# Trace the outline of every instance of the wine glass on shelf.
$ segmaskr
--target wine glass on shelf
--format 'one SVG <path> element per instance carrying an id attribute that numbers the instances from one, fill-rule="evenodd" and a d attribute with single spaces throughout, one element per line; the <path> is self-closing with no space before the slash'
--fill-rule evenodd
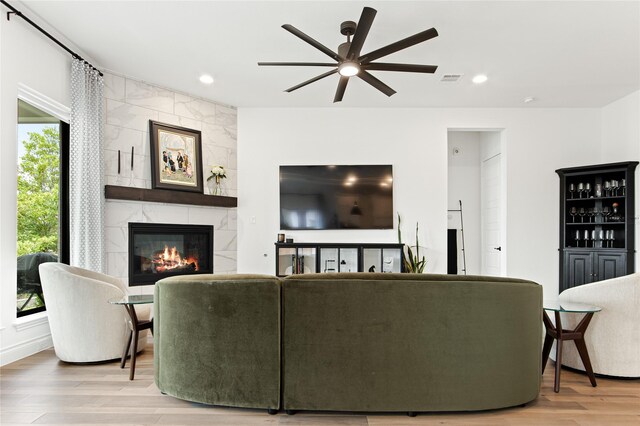
<path id="1" fill-rule="evenodd" d="M 599 234 L 598 237 L 599 241 L 598 245 L 599 247 L 603 247 L 604 232 L 601 228 L 598 233 Z"/>
<path id="2" fill-rule="evenodd" d="M 611 182 L 609 181 L 605 181 L 604 184 L 604 196 L 606 197 L 610 196 Z"/>
<path id="3" fill-rule="evenodd" d="M 590 208 L 587 209 L 587 214 L 589 217 L 589 223 L 591 223 L 593 222 L 593 218 L 595 215 L 594 210 L 595 209 L 590 207 Z"/>
<path id="4" fill-rule="evenodd" d="M 616 196 L 618 195 L 619 181 L 617 180 L 612 180 L 611 183 L 611 188 L 612 196 Z"/>
<path id="5" fill-rule="evenodd" d="M 576 242 L 576 247 L 579 247 L 580 236 L 580 232 L 579 230 L 575 230 L 575 234 L 574 238 Z"/>
<path id="6" fill-rule="evenodd" d="M 592 247 L 596 248 L 596 239 L 597 233 L 596 235 L 596 230 L 592 230 L 591 233 L 591 237 Z"/>
<path id="7" fill-rule="evenodd" d="M 575 223 L 575 217 L 578 213 L 578 211 L 576 207 L 574 206 L 570 208 L 569 213 L 572 217 L 572 223 Z"/>
<path id="8" fill-rule="evenodd" d="M 582 183 L 578 183 L 577 187 L 577 191 L 580 199 L 581 197 L 582 199 L 582 194 L 584 190 L 584 184 Z"/>
<path id="9" fill-rule="evenodd" d="M 570 199 L 573 199 L 574 197 L 574 192 L 576 191 L 576 187 L 574 183 L 570 183 L 572 184 L 569 184 L 569 187 Z"/>
<path id="10" fill-rule="evenodd" d="M 606 206 L 602 208 L 603 222 L 607 222 L 608 218 L 611 214 L 611 211 L 609 207 L 607 206 Z"/>
<path id="11" fill-rule="evenodd" d="M 626 188 L 626 179 L 622 178 L 620 183 L 620 187 L 622 191 L 622 196 L 625 196 Z"/>
<path id="12" fill-rule="evenodd" d="M 610 232 L 610 248 L 612 248 L 614 247 L 615 239 L 615 232 L 616 231 L 612 230 Z"/>
<path id="13" fill-rule="evenodd" d="M 578 214 L 581 218 L 581 223 L 584 223 L 584 216 L 586 215 L 586 211 L 584 207 L 580 207 L 578 210 Z"/>
<path id="14" fill-rule="evenodd" d="M 590 235 L 589 230 L 584 230 L 584 234 L 585 248 L 586 246 L 587 248 L 590 237 Z"/>
<path id="15" fill-rule="evenodd" d="M 584 190 L 586 194 L 586 198 L 589 198 L 589 194 L 591 190 L 591 185 L 590 183 L 586 183 L 584 187 Z"/>

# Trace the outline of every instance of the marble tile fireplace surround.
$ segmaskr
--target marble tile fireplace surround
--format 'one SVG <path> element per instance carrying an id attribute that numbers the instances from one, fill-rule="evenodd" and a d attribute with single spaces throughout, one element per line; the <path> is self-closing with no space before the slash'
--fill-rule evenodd
<path id="1" fill-rule="evenodd" d="M 209 165 L 223 165 L 227 171 L 226 188 L 229 196 L 237 196 L 237 116 L 235 108 L 129 78 L 105 72 L 104 108 L 105 112 L 105 174 L 104 179 L 106 184 L 151 189 L 151 180 L 148 125 L 150 119 L 202 131 L 202 146 L 203 166 L 206 176 Z M 237 217 L 236 208 L 218 207 L 107 199 L 105 205 L 105 246 L 107 273 L 128 283 L 129 277 L 128 264 L 129 222 L 146 223 L 192 225 L 205 225 L 214 227 L 213 260 L 216 274 L 235 273 L 237 258 Z M 131 294 L 148 294 L 153 292 L 153 284 L 130 286 Z M 118 150 L 122 153 L 122 166 L 131 164 L 130 153 L 133 145 L 135 153 L 133 169 L 124 166 L 118 174 Z"/>

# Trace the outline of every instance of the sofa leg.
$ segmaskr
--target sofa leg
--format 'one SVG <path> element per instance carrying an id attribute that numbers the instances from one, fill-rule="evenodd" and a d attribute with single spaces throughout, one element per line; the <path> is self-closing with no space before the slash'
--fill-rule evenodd
<path id="1" fill-rule="evenodd" d="M 267 411 L 269 415 L 275 415 L 279 412 L 278 411 L 277 409 L 269 408 Z"/>
<path id="2" fill-rule="evenodd" d="M 417 413 L 412 411 L 408 411 L 410 412 L 407 412 L 407 415 L 410 417 L 416 417 L 417 415 Z"/>
<path id="3" fill-rule="evenodd" d="M 293 415 L 297 412 L 294 410 L 285 410 L 286 414 L 289 415 Z"/>

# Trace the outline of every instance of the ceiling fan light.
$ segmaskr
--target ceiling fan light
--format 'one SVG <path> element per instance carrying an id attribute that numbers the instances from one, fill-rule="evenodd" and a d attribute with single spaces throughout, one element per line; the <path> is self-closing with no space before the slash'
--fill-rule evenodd
<path id="1" fill-rule="evenodd" d="M 360 70 L 360 68 L 358 64 L 353 62 L 344 62 L 338 66 L 338 71 L 341 76 L 349 77 L 354 76 L 358 74 Z"/>

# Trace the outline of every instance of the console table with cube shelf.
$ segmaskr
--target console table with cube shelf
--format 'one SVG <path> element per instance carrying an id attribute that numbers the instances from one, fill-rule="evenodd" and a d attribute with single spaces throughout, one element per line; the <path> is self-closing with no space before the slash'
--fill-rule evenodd
<path id="1" fill-rule="evenodd" d="M 276 276 L 283 277 L 294 274 L 315 273 L 362 272 L 404 272 L 403 260 L 404 252 L 404 244 L 387 243 L 335 244 L 329 243 L 276 243 Z"/>

